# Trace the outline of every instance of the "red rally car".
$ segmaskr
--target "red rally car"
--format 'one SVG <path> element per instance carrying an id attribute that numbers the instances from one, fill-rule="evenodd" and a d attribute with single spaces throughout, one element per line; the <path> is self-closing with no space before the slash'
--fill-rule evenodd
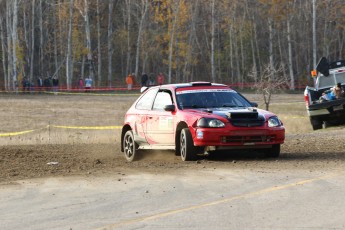
<path id="1" fill-rule="evenodd" d="M 280 153 L 280 145 L 285 141 L 285 129 L 279 118 L 273 113 L 256 108 L 257 104 L 249 101 L 239 93 L 225 85 L 206 82 L 193 82 L 191 83 L 171 84 L 145 88 L 143 93 L 135 102 L 126 113 L 121 135 L 121 150 L 125 155 L 127 161 L 134 161 L 140 149 L 171 149 L 175 150 L 176 155 L 180 155 L 183 161 L 195 160 L 199 154 L 216 152 L 220 150 L 235 149 L 262 149 L 267 157 L 278 157 Z"/>

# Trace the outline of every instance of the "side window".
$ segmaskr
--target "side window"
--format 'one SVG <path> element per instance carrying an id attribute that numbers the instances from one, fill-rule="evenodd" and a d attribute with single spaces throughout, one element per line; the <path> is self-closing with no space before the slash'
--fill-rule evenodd
<path id="1" fill-rule="evenodd" d="M 145 93 L 139 100 L 136 105 L 136 109 L 143 110 L 151 110 L 152 106 L 152 103 L 154 99 L 158 89 L 152 89 Z"/>
<path id="2" fill-rule="evenodd" d="M 172 100 L 171 95 L 169 92 L 163 91 L 159 91 L 157 95 L 153 105 L 153 110 L 164 110 L 164 107 L 167 105 L 169 105 L 173 104 Z"/>

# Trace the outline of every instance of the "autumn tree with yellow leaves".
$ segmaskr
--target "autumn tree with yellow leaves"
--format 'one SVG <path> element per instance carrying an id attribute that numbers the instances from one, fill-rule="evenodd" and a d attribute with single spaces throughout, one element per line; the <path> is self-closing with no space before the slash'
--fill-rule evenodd
<path id="1" fill-rule="evenodd" d="M 5 0 L 0 2 L 0 87 L 4 90 L 13 90 L 15 86 L 25 76 L 34 84 L 38 77 L 54 76 L 59 78 L 61 86 L 72 90 L 78 78 L 90 75 L 94 78 L 95 86 L 102 87 L 120 87 L 124 85 L 124 78 L 129 73 L 135 73 L 137 84 L 143 72 L 155 77 L 160 71 L 166 75 L 166 82 L 207 81 L 215 81 L 231 85 L 239 88 L 258 83 L 269 62 L 271 67 L 283 66 L 281 74 L 288 82 L 288 87 L 293 90 L 303 87 L 308 81 L 309 71 L 314 68 L 314 60 L 324 56 L 331 60 L 344 59 L 345 35 L 344 19 L 345 8 L 342 0 L 305 1 L 291 0 L 160 0 L 31 0 L 25 1 Z M 257 76 L 249 76 L 254 72 Z"/>

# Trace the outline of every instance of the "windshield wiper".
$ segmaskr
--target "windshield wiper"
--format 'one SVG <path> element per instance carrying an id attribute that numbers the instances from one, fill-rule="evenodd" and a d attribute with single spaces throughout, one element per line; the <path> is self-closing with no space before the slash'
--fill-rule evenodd
<path id="1" fill-rule="evenodd" d="M 199 105 L 195 105 L 195 104 L 190 107 L 195 108 L 207 108 L 205 106 Z"/>
<path id="2" fill-rule="evenodd" d="M 240 107 L 238 106 L 233 104 L 227 103 L 228 104 L 223 104 L 222 107 Z"/>
<path id="3" fill-rule="evenodd" d="M 186 105 L 182 106 L 184 110 L 185 109 L 196 108 L 206 108 L 203 106 L 197 105 L 193 104 L 195 105 Z"/>

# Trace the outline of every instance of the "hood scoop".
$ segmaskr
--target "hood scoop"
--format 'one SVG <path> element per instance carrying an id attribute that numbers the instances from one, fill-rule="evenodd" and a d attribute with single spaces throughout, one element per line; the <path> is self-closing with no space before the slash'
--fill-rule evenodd
<path id="1" fill-rule="evenodd" d="M 243 111 L 230 112 L 226 113 L 227 118 L 230 119 L 257 119 L 258 117 L 258 113 L 256 109 L 253 110 Z"/>
<path id="2" fill-rule="evenodd" d="M 227 118 L 232 125 L 238 127 L 256 127 L 263 126 L 265 121 L 264 117 L 260 115 L 259 114 L 256 109 L 248 109 L 248 111 L 229 112 L 226 114 Z"/>

